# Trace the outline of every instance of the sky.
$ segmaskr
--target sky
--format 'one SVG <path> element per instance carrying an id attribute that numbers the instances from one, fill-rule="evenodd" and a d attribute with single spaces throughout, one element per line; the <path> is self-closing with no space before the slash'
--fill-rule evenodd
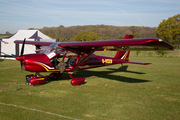
<path id="1" fill-rule="evenodd" d="M 7 31 L 11 33 L 15 33 L 19 30 L 25 30 L 31 28 L 38 28 L 40 29 L 44 27 L 57 27 L 61 25 L 67 27 L 71 26 L 84 25 L 98 25 L 105 24 L 103 25 L 126 26 L 140 26 L 157 27 L 163 19 L 167 19 L 175 15 L 180 14 L 180 0 L 0 0 L 0 33 L 3 34 Z"/>

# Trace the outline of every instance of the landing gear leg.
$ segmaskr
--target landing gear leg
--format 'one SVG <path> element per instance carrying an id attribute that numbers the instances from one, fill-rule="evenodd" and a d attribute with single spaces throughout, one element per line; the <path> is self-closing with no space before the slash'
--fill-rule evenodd
<path id="1" fill-rule="evenodd" d="M 71 79 L 71 84 L 74 85 L 80 85 L 84 83 L 85 79 L 86 78 L 74 78 L 73 74 L 72 76 L 73 72 L 68 72 L 68 73 L 70 76 L 72 80 Z"/>

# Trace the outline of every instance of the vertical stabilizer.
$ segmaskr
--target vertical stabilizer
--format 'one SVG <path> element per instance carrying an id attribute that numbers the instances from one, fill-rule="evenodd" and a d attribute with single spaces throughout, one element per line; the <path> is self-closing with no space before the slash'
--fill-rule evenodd
<path id="1" fill-rule="evenodd" d="M 117 51 L 117 52 L 114 58 L 124 59 L 125 61 L 125 59 L 128 60 L 130 52 L 131 51 Z M 133 39 L 133 35 L 125 35 L 124 39 Z"/>
<path id="2" fill-rule="evenodd" d="M 114 58 L 124 59 L 124 60 L 129 58 L 130 51 L 117 51 L 117 52 Z"/>
<path id="3" fill-rule="evenodd" d="M 134 35 L 125 35 L 124 39 L 133 39 Z"/>

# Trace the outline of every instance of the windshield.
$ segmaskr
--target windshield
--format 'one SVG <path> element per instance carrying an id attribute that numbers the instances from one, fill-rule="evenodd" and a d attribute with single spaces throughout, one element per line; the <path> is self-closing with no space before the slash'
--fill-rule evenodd
<path id="1" fill-rule="evenodd" d="M 53 57 L 62 50 L 58 45 L 60 43 L 54 43 L 52 44 L 44 50 L 39 53 L 43 53 L 47 55 L 48 57 L 52 58 Z M 51 56 L 52 57 L 50 57 L 50 56 Z"/>

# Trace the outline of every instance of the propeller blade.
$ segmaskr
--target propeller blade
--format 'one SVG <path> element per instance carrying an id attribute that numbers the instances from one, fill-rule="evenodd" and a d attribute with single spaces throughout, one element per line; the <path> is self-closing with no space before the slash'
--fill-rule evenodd
<path id="1" fill-rule="evenodd" d="M 23 44 L 21 49 L 21 53 L 20 56 L 23 56 L 24 50 L 24 46 L 26 38 L 24 38 Z"/>
<path id="2" fill-rule="evenodd" d="M 20 61 L 21 69 L 21 74 L 22 72 L 23 60 L 24 47 L 26 38 L 25 37 L 22 45 L 21 52 L 20 56 L 19 56 L 15 58 Z"/>

